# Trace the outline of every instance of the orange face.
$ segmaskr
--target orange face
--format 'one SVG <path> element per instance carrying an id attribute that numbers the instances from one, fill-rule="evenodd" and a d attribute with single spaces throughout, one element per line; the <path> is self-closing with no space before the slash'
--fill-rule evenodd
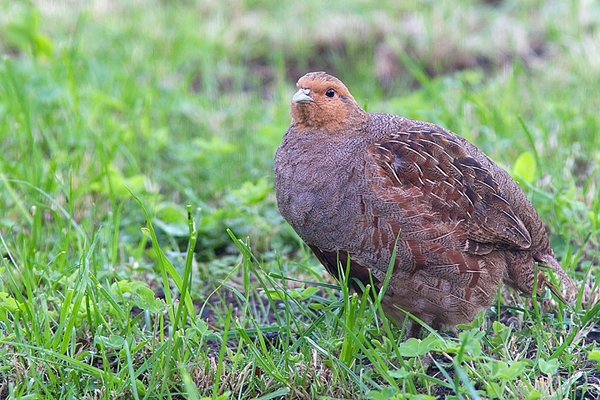
<path id="1" fill-rule="evenodd" d="M 334 130 L 343 124 L 348 123 L 353 113 L 364 113 L 346 87 L 341 81 L 323 72 L 312 72 L 303 76 L 297 83 L 298 90 L 294 95 L 291 102 L 292 125 L 296 125 L 301 128 L 329 129 Z"/>

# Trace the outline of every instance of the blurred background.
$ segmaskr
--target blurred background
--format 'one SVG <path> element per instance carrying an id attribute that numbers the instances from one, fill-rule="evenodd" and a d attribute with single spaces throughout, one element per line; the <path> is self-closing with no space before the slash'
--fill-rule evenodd
<path id="1" fill-rule="evenodd" d="M 102 220 L 106 201 L 129 201 L 126 186 L 138 194 L 148 194 L 159 217 L 175 227 L 181 204 L 203 207 L 204 245 L 216 251 L 230 241 L 221 228 L 225 224 L 262 242 L 278 235 L 271 230 L 280 230 L 278 213 L 262 210 L 262 218 L 249 216 L 246 206 L 268 203 L 272 209 L 272 156 L 289 123 L 288 106 L 296 79 L 311 70 L 325 70 L 344 81 L 360 104 L 371 111 L 389 112 L 440 124 L 471 140 L 508 169 L 525 152 L 536 157 L 527 182 L 559 175 L 554 191 L 573 181 L 584 181 L 597 166 L 600 57 L 600 6 L 594 0 L 514 1 L 510 0 L 416 1 L 381 1 L 377 6 L 365 1 L 189 1 L 19 1 L 2 2 L 0 21 L 0 48 L 5 57 L 1 72 L 0 124 L 3 145 L 2 166 L 5 175 L 28 182 L 63 204 L 68 192 L 75 217 Z M 133 215 L 122 212 L 123 223 Z M 125 222 L 123 236 L 131 225 Z"/>

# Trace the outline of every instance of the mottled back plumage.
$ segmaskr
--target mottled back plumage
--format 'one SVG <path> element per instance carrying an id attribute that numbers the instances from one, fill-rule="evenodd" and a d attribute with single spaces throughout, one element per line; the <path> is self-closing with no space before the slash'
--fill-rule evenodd
<path id="1" fill-rule="evenodd" d="M 337 277 L 339 261 L 345 266 L 350 257 L 350 275 L 365 285 L 372 281 L 378 286 L 383 282 L 395 247 L 394 269 L 382 304 L 386 313 L 399 322 L 404 319 L 403 309 L 436 328 L 472 321 L 478 311 L 490 305 L 501 280 L 516 289 L 531 295 L 535 279 L 535 262 L 554 270 L 570 291 L 575 286 L 555 259 L 541 220 L 522 191 L 507 173 L 467 140 L 437 125 L 386 114 L 368 113 L 361 109 L 342 82 L 322 72 L 314 72 L 301 77 L 291 104 L 292 121 L 275 156 L 276 201 L 282 214 L 330 273 Z M 540 271 L 537 277 L 538 290 L 546 286 L 560 295 Z"/>

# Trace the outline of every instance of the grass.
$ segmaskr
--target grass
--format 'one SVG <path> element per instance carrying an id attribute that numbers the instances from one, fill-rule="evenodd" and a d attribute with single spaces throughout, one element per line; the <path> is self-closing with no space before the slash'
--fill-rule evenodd
<path id="1" fill-rule="evenodd" d="M 0 4 L 0 138 L 3 150 L 0 156 L 0 249 L 0 398 L 172 399 L 311 398 L 427 399 L 432 398 L 595 398 L 600 388 L 600 263 L 599 98 L 600 8 L 594 1 L 499 1 L 381 2 L 377 8 L 360 1 L 307 2 L 244 1 L 32 2 L 22 0 Z M 327 70 L 344 80 L 358 101 L 371 111 L 389 112 L 438 123 L 468 138 L 515 175 L 547 226 L 556 255 L 580 289 L 577 301 L 570 308 L 554 303 L 546 292 L 536 302 L 502 288 L 495 306 L 455 332 L 429 332 L 420 339 L 401 340 L 403 332 L 376 312 L 379 306 L 333 282 L 278 214 L 273 193 L 272 156 L 289 123 L 288 106 L 296 78 L 309 70 Z"/>

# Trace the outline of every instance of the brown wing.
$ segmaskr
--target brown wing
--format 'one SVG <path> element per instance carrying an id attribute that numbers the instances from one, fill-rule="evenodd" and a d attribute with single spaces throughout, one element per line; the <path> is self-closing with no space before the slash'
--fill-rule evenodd
<path id="1" fill-rule="evenodd" d="M 412 197 L 412 203 L 418 203 L 418 208 L 440 222 L 447 223 L 453 221 L 461 224 L 457 229 L 463 237 L 459 250 L 474 254 L 486 254 L 496 248 L 515 249 L 528 249 L 531 245 L 531 237 L 523 223 L 515 214 L 510 205 L 502 195 L 496 182 L 488 170 L 467 153 L 466 149 L 451 137 L 439 132 L 428 130 L 417 130 L 395 134 L 387 141 L 376 144 L 369 149 L 370 155 L 376 164 L 377 174 L 382 178 L 373 189 L 387 201 L 406 201 L 407 196 Z"/>

